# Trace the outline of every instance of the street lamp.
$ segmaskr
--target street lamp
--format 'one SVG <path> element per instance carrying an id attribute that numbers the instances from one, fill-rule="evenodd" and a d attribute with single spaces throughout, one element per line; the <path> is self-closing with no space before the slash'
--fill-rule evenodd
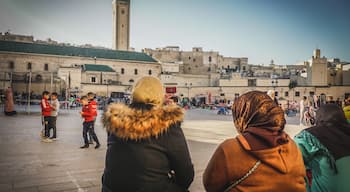
<path id="1" fill-rule="evenodd" d="M 108 93 L 109 91 L 108 87 L 111 82 L 111 81 L 109 78 L 108 80 L 104 79 L 104 84 L 105 84 L 107 89 L 106 92 L 106 97 L 108 97 Z"/>
<path id="2" fill-rule="evenodd" d="M 188 89 L 188 99 L 190 99 L 190 89 L 192 85 L 192 83 L 185 83 L 185 85 Z"/>

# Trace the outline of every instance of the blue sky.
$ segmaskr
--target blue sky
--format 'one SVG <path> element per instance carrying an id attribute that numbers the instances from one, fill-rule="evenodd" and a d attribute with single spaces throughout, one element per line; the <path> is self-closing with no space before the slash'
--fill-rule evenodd
<path id="1" fill-rule="evenodd" d="M 248 57 L 250 64 L 268 64 L 272 58 L 277 64 L 294 64 L 310 58 L 313 50 L 317 47 L 321 49 L 321 54 L 329 58 L 336 57 L 346 61 L 350 61 L 350 1 L 343 0 L 205 0 L 131 0 L 131 46 L 139 50 L 143 48 L 150 48 L 163 47 L 167 45 L 179 45 L 182 50 L 191 50 L 192 47 L 201 46 L 206 50 L 219 51 L 223 56 Z M 37 0 L 0 0 L 0 32 L 9 30 L 13 33 L 32 35 L 37 39 L 51 38 L 57 41 L 78 44 L 86 43 L 108 47 L 112 46 L 112 13 L 111 0 L 63 0 L 59 1 Z"/>

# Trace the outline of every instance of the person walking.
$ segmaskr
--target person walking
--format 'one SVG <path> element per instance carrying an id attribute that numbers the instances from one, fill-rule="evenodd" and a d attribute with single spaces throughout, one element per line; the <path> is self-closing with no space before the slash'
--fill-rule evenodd
<path id="1" fill-rule="evenodd" d="M 294 140 L 298 145 L 302 153 L 307 172 L 308 173 L 306 178 L 307 184 L 307 192 L 343 192 L 350 191 L 350 185 L 349 181 L 350 173 L 350 124 L 347 123 L 345 116 L 341 108 L 336 104 L 326 104 L 321 106 L 317 112 L 316 125 L 310 128 L 304 130 L 295 136 Z"/>
<path id="2" fill-rule="evenodd" d="M 88 148 L 89 146 L 88 132 L 89 132 L 89 136 L 90 134 L 95 142 L 96 142 L 95 149 L 97 149 L 101 146 L 100 145 L 97 135 L 95 133 L 94 128 L 95 114 L 96 112 L 94 108 L 90 105 L 89 104 L 88 97 L 86 96 L 82 96 L 80 100 L 83 106 L 82 107 L 81 115 L 84 119 L 83 126 L 83 133 L 84 145 L 79 148 L 85 149 L 83 148 Z"/>
<path id="3" fill-rule="evenodd" d="M 261 191 L 305 192 L 305 178 L 306 174 L 301 153 L 297 146 L 289 136 L 284 131 L 284 127 L 286 123 L 282 109 L 265 93 L 258 91 L 252 91 L 242 95 L 235 101 L 232 111 L 234 124 L 239 134 L 237 137 L 227 140 L 220 144 L 212 156 L 203 174 L 203 183 L 206 191 L 211 192 L 228 191 L 233 192 L 238 191 L 242 192 Z"/>
<path id="4" fill-rule="evenodd" d="M 108 134 L 108 143 L 105 166 L 102 179 L 102 192 L 119 191 L 127 191 L 162 192 L 175 191 L 182 192 L 187 191 L 194 178 L 194 170 L 185 138 L 181 126 L 184 116 L 184 111 L 177 105 L 163 105 L 164 94 L 163 87 L 159 79 L 152 77 L 144 77 L 138 81 L 133 90 L 132 95 L 132 103 L 128 106 L 122 103 L 114 103 L 108 106 L 107 110 L 103 113 L 103 122 Z"/>
<path id="5" fill-rule="evenodd" d="M 55 92 L 54 91 L 51 95 L 51 100 L 50 102 L 52 109 L 49 124 L 49 129 L 51 129 L 53 130 L 53 134 L 50 138 L 50 139 L 55 140 L 57 139 L 57 129 L 56 125 L 58 113 L 59 112 L 60 104 L 58 100 L 58 94 Z"/>

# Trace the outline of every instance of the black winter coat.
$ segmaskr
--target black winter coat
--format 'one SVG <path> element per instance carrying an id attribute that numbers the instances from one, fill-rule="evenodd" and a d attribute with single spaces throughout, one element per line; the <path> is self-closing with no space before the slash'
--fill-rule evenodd
<path id="1" fill-rule="evenodd" d="M 183 118 L 183 110 L 175 106 L 166 106 L 144 111 L 143 110 L 133 109 L 121 104 L 112 104 L 104 114 L 104 123 L 109 134 L 108 139 L 108 146 L 107 150 L 105 168 L 102 179 L 103 181 L 103 191 L 107 192 L 112 191 L 121 191 L 125 192 L 142 191 L 150 191 L 154 192 L 161 191 L 186 191 L 192 182 L 194 175 L 194 171 L 185 138 L 181 128 L 181 122 Z"/>

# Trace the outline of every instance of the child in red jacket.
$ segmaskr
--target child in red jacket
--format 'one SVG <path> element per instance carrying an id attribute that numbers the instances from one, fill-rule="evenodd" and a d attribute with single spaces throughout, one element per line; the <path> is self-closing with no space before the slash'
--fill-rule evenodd
<path id="1" fill-rule="evenodd" d="M 96 110 L 97 109 L 91 106 L 93 105 L 89 105 L 89 101 L 87 96 L 84 96 L 80 99 L 83 106 L 82 107 L 81 115 L 84 119 L 83 127 L 83 131 L 84 145 L 79 148 L 88 148 L 89 146 L 89 142 L 87 134 L 89 131 L 89 135 L 91 135 L 93 139 L 96 143 L 95 149 L 99 148 L 100 146 L 99 140 L 98 140 L 97 136 L 94 131 L 94 125 Z"/>
<path id="2" fill-rule="evenodd" d="M 43 120 L 42 122 L 44 125 L 44 133 L 41 135 L 43 136 L 42 141 L 45 142 L 52 142 L 52 140 L 48 138 L 50 137 L 49 126 L 50 118 L 52 109 L 51 105 L 50 105 L 48 100 L 49 96 L 49 92 L 47 91 L 45 91 L 42 93 L 41 108 Z"/>
<path id="3" fill-rule="evenodd" d="M 97 115 L 97 102 L 93 99 L 95 98 L 95 94 L 93 92 L 89 92 L 87 95 L 89 102 L 90 107 L 95 111 L 94 116 L 95 117 L 94 122 L 95 123 Z M 89 137 L 89 144 L 93 144 L 93 140 L 92 135 L 88 134 L 89 135 L 88 139 Z M 93 128 L 94 130 L 94 125 Z"/>

